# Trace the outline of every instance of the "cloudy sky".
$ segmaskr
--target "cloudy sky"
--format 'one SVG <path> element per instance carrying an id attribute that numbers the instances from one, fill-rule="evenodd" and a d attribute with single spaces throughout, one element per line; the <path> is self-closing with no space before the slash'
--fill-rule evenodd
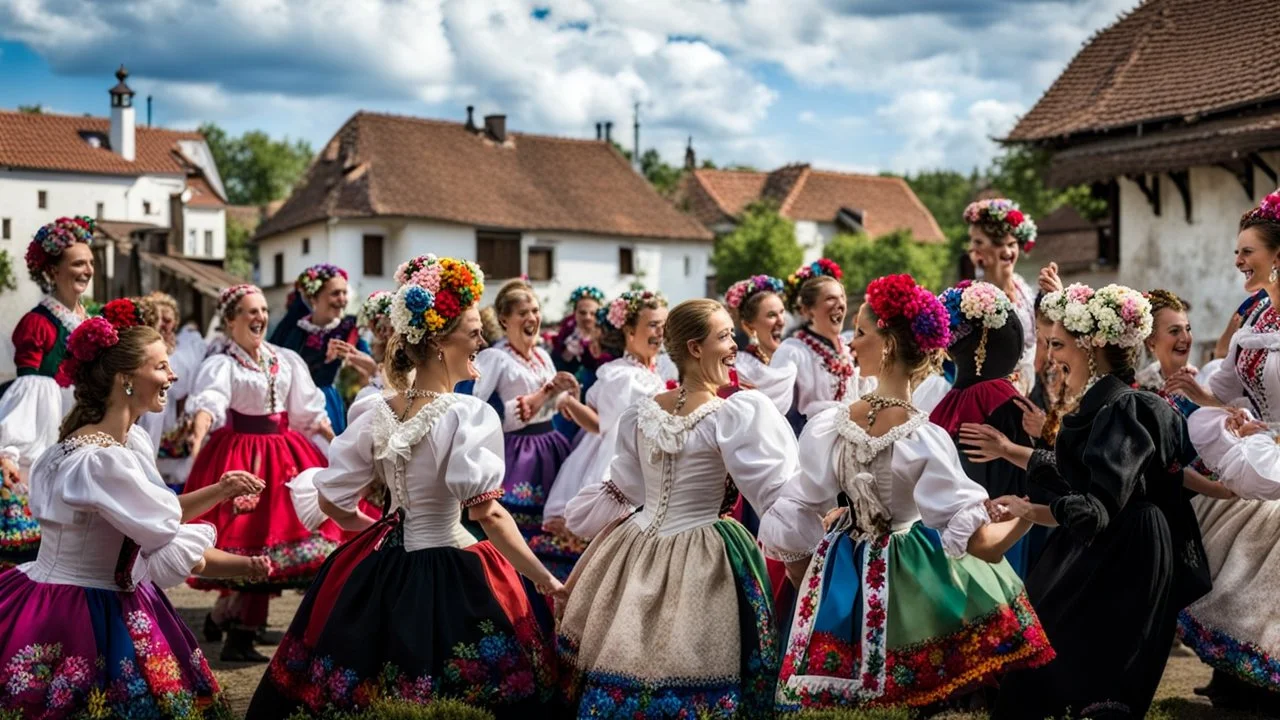
<path id="1" fill-rule="evenodd" d="M 182 129 L 212 120 L 235 132 L 256 128 L 322 145 L 359 108 L 462 121 L 469 103 L 480 113 L 505 113 L 513 130 L 588 137 L 598 121 L 613 120 L 616 138 L 631 146 L 632 103 L 640 102 L 642 145 L 657 147 L 673 163 L 681 158 L 686 137 L 692 136 L 700 157 L 767 167 L 800 160 L 830 169 L 910 171 L 941 166 L 967 171 L 992 156 L 991 136 L 1003 134 L 1034 103 L 1086 40 L 1139 0 L 482 0 L 0 0 L 0 108 L 39 103 L 56 112 L 106 114 L 113 70 L 126 63 L 143 117 L 147 94 L 155 97 L 155 124 Z"/>

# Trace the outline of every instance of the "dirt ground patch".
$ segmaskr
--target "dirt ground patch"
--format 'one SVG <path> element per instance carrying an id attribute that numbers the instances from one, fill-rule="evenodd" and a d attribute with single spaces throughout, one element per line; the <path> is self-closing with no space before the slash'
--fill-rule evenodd
<path id="1" fill-rule="evenodd" d="M 1211 673 L 1189 650 L 1179 647 L 1173 651 L 1157 696 L 1161 701 L 1156 708 L 1164 713 L 1153 716 L 1171 720 L 1263 720 L 1258 716 L 1214 710 L 1207 701 L 1194 695 L 1193 689 L 1207 683 Z M 196 634 L 216 675 L 238 715 L 244 714 L 266 666 L 233 663 L 222 663 L 218 658 L 221 642 L 206 642 L 199 632 L 205 615 L 215 600 L 215 594 L 179 587 L 168 593 L 173 605 Z M 301 600 L 301 595 L 294 591 L 288 591 L 272 601 L 269 619 L 271 629 L 283 632 L 292 618 Z M 268 655 L 274 648 L 262 647 L 260 651 Z"/>

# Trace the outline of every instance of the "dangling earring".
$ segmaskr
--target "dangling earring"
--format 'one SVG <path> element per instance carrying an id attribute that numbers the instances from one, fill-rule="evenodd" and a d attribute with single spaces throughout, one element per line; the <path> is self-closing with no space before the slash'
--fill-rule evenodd
<path id="1" fill-rule="evenodd" d="M 439 362 L 443 363 L 444 361 L 444 355 L 442 349 L 437 348 L 437 358 Z"/>
<path id="2" fill-rule="evenodd" d="M 124 391 L 127 396 L 132 396 L 134 393 L 134 388 L 131 380 L 126 380 L 124 383 Z"/>
<path id="3" fill-rule="evenodd" d="M 880 373 L 884 371 L 891 366 L 892 357 L 889 345 L 885 343 L 882 348 Z"/>
<path id="4" fill-rule="evenodd" d="M 1270 272 L 1269 277 L 1269 282 L 1273 284 L 1280 280 L 1280 270 L 1275 266 L 1273 266 Z"/>

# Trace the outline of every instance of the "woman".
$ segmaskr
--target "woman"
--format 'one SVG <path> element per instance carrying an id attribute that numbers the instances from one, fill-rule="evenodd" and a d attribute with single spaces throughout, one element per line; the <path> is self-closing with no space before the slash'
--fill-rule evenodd
<path id="1" fill-rule="evenodd" d="M 785 561 L 800 593 L 779 680 L 776 703 L 782 712 L 845 706 L 929 706 L 978 687 L 1011 668 L 1041 665 L 1054 657 L 1019 580 L 1002 556 L 1029 525 L 1021 522 L 992 523 L 986 491 L 966 477 L 949 437 L 910 405 L 910 386 L 935 367 L 949 338 L 947 314 L 937 299 L 904 274 L 873 280 L 856 320 L 854 345 L 864 371 L 878 379 L 876 392 L 829 408 L 810 419 L 800 439 L 800 472 L 762 522 L 761 541 L 770 555 Z M 851 498 L 849 507 L 825 533 L 823 517 L 843 491 Z"/>
<path id="2" fill-rule="evenodd" d="M 310 313 L 299 318 L 289 327 L 277 329 L 280 340 L 274 344 L 297 353 L 306 364 L 314 383 L 324 395 L 329 422 L 334 434 L 339 434 L 346 428 L 346 404 L 336 384 L 338 372 L 346 364 L 353 365 L 366 379 L 376 372 L 377 364 L 369 354 L 369 346 L 360 338 L 357 317 L 345 313 L 348 302 L 348 277 L 345 270 L 327 263 L 321 263 L 308 268 L 299 275 L 296 285 L 301 295 L 311 309 Z"/>
<path id="3" fill-rule="evenodd" d="M 177 378 L 168 391 L 168 401 L 163 412 L 146 414 L 138 423 L 148 434 L 157 453 L 156 464 L 168 486 L 176 492 L 181 492 L 189 467 L 189 444 L 190 422 L 184 412 L 185 400 L 189 396 L 203 356 L 197 357 L 190 351 L 180 352 L 177 343 L 177 304 L 175 299 L 165 293 L 155 292 L 143 297 L 110 301 L 103 309 L 104 316 L 115 304 L 128 303 L 128 307 L 120 306 L 124 314 L 139 313 L 143 323 L 157 330 L 165 341 L 170 363 Z"/>
<path id="4" fill-rule="evenodd" d="M 503 346 L 482 350 L 477 358 L 479 373 L 471 392 L 485 402 L 495 395 L 502 406 L 506 472 L 502 504 L 513 516 L 533 551 L 560 577 L 567 577 L 580 551 L 543 530 L 543 505 L 570 450 L 568 438 L 554 429 L 551 421 L 562 398 L 579 392 L 576 379 L 567 372 L 557 372 L 551 358 L 545 350 L 537 346 L 541 327 L 540 307 L 532 287 L 522 280 L 513 280 L 503 286 L 495 298 L 493 306 L 507 341 Z"/>
<path id="5" fill-rule="evenodd" d="M 969 258 L 980 272 L 979 278 L 992 284 L 1004 292 L 1013 305 L 1024 333 L 1022 351 L 1014 380 L 1015 385 L 1024 396 L 1031 391 L 1035 377 L 1033 363 L 1035 347 L 1034 302 L 1035 295 L 1015 269 L 1020 255 L 1031 251 L 1035 244 L 1037 229 L 1031 218 L 1020 210 L 1017 204 L 1007 199 L 1000 198 L 975 201 L 966 207 L 963 216 L 969 227 Z"/>
<path id="6" fill-rule="evenodd" d="M 784 286 L 781 280 L 765 275 L 758 275 L 732 284 L 725 295 L 725 303 L 738 328 L 747 336 L 748 342 L 735 367 L 741 382 L 766 394 L 784 415 L 790 410 L 794 396 L 796 380 L 796 365 L 789 365 L 775 369 L 770 362 L 782 343 L 786 322 L 786 309 L 782 295 Z"/>
<path id="7" fill-rule="evenodd" d="M 861 381 L 854 357 L 840 337 L 847 309 L 845 290 L 840 281 L 842 272 L 836 263 L 824 258 L 796 270 L 786 281 L 786 305 L 791 312 L 802 319 L 803 324 L 793 335 L 781 342 L 769 365 L 780 370 L 794 366 L 796 373 L 794 398 L 788 418 L 798 435 L 809 416 L 821 410 L 826 403 L 855 400 L 874 386 L 871 381 Z"/>
<path id="8" fill-rule="evenodd" d="M 941 427 L 957 442 L 961 426 L 966 423 L 985 424 L 998 430 L 1013 442 L 1027 448 L 1033 447 L 1032 439 L 1024 428 L 1024 415 L 1035 407 L 1020 394 L 1009 379 L 1020 359 L 1024 334 L 1012 304 L 998 288 L 988 283 L 964 281 L 938 296 L 950 318 L 951 342 L 947 351 L 957 368 L 954 385 L 929 416 L 930 422 Z M 961 454 L 959 458 L 965 474 L 984 488 L 990 497 L 1026 496 L 1026 471 L 1005 460 L 988 463 L 976 463 Z M 1005 556 L 1020 578 L 1026 578 L 1032 561 L 1032 538 L 1028 535 L 1016 543 Z"/>
<path id="9" fill-rule="evenodd" d="M 192 455 L 196 458 L 183 494 L 190 494 L 214 483 L 227 470 L 247 470 L 267 481 L 259 498 L 209 510 L 202 518 L 218 527 L 218 547 L 234 554 L 270 556 L 277 569 L 269 579 L 251 582 L 194 580 L 192 587 L 239 591 L 238 596 L 223 598 L 206 619 L 205 636 L 217 640 L 223 627 L 229 628 L 220 658 L 227 661 L 264 662 L 268 659 L 253 648 L 256 636 L 266 626 L 270 594 L 285 588 L 306 587 L 327 557 L 342 539 L 340 528 L 329 522 L 312 532 L 297 519 L 286 483 L 306 468 L 324 466 L 325 457 L 306 437 L 314 433 L 332 439 L 324 397 L 313 383 L 306 365 L 297 354 L 263 341 L 268 320 L 267 303 L 260 290 L 251 284 L 229 287 L 221 293 L 217 311 L 228 340 L 223 350 L 208 357 L 202 364 L 188 405 L 193 414 Z"/>
<path id="10" fill-rule="evenodd" d="M 618 421 L 624 411 L 643 398 L 655 396 L 667 386 L 655 367 L 659 349 L 654 344 L 662 341 L 668 313 L 666 300 L 659 294 L 646 291 L 627 291 L 608 305 L 602 319 L 603 335 L 621 338 L 608 340 L 623 348 L 621 357 L 599 367 L 595 384 L 581 401 L 576 395 L 567 395 L 560 411 L 584 431 L 557 476 L 544 508 L 545 528 L 550 532 L 569 541 L 576 540 L 565 528 L 564 518 L 566 505 L 586 486 L 605 480 L 616 451 Z"/>
<path id="11" fill-rule="evenodd" d="M 736 355 L 733 320 L 718 302 L 702 299 L 686 301 L 671 311 L 664 331 L 667 348 L 680 373 L 680 387 L 639 401 L 624 411 L 619 421 L 617 453 L 606 480 L 596 480 L 569 503 L 566 518 L 569 530 L 582 537 L 596 537 L 574 573 L 559 629 L 559 652 L 575 673 L 570 685 L 580 718 L 628 718 L 638 716 L 719 718 L 767 716 L 777 669 L 769 583 L 755 540 L 736 521 L 718 519 L 729 473 L 753 506 L 767 510 L 795 470 L 796 442 L 783 417 L 761 392 L 746 390 L 721 400 L 716 391 L 725 385 Z"/>
<path id="12" fill-rule="evenodd" d="M 27 506 L 27 481 L 31 466 L 47 448 L 58 442 L 59 423 L 71 404 L 70 393 L 60 389 L 54 378 L 66 350 L 67 337 L 87 316 L 80 299 L 89 289 L 95 271 L 91 245 L 95 223 L 88 217 L 61 218 L 40 228 L 30 243 L 25 256 L 30 277 L 46 293 L 37 306 L 20 319 L 12 334 L 18 377 L 0 399 L 0 472 L 5 477 L 0 493 L 0 567 L 33 560 L 40 543 L 40 529 Z"/>
<path id="13" fill-rule="evenodd" d="M 615 358 L 603 345 L 601 328 L 596 318 L 605 300 L 604 293 L 596 287 L 580 286 L 571 293 L 568 302 L 569 313 L 562 321 L 550 344 L 552 358 L 557 370 L 568 372 L 576 377 L 581 389 L 579 399 L 585 396 L 595 382 L 597 372 L 600 366 Z M 558 430 L 572 440 L 578 437 L 580 429 L 565 415 L 557 414 L 553 420 Z"/>
<path id="14" fill-rule="evenodd" d="M 1244 276 L 1244 289 L 1250 293 L 1265 292 L 1266 297 L 1255 303 L 1230 343 L 1225 366 L 1210 378 L 1207 392 L 1190 373 L 1182 372 L 1168 379 L 1168 389 L 1203 407 L 1189 419 L 1195 445 L 1223 485 L 1243 496 L 1239 499 L 1198 499 L 1194 502 L 1208 556 L 1213 589 L 1179 618 L 1180 638 L 1216 671 L 1207 692 L 1216 707 L 1227 709 L 1257 709 L 1269 714 L 1280 712 L 1280 637 L 1275 634 L 1274 588 L 1280 579 L 1280 557 L 1273 551 L 1280 539 L 1280 500 L 1251 501 L 1244 498 L 1268 498 L 1245 467 L 1265 467 L 1265 455 L 1258 457 L 1259 465 L 1227 461 L 1227 449 L 1238 445 L 1242 453 L 1258 445 L 1264 438 L 1228 441 L 1220 437 L 1233 407 L 1248 407 L 1249 416 L 1270 424 L 1280 419 L 1280 305 L 1280 192 L 1275 192 L 1241 219 L 1237 240 L 1236 266 Z"/>
<path id="15" fill-rule="evenodd" d="M 390 314 L 391 307 L 395 294 L 389 291 L 376 291 L 371 293 L 362 305 L 358 317 L 359 326 L 372 338 L 369 344 L 371 357 L 376 362 L 376 368 L 365 387 L 357 393 L 356 402 L 370 395 L 380 395 L 386 387 L 382 373 L 388 344 L 394 332 Z M 354 402 L 353 409 L 349 416 L 348 421 L 354 421 Z"/>
<path id="16" fill-rule="evenodd" d="M 370 528 L 331 556 L 305 597 L 250 706 L 248 718 L 320 717 L 335 710 L 359 710 L 378 697 L 426 704 L 440 697 L 456 697 L 504 718 L 537 717 L 554 686 L 552 649 L 522 588 L 519 571 L 547 594 L 562 595 L 562 585 L 530 552 L 512 518 L 497 500 L 503 495 L 503 432 L 497 414 L 484 401 L 451 392 L 457 383 L 477 376 L 473 362 L 483 344 L 477 303 L 483 291 L 483 273 L 470 262 L 424 255 L 409 264 L 436 272 L 417 273 L 395 293 L 391 314 L 395 325 L 387 371 L 397 394 L 360 399 L 351 427 L 330 448 L 331 467 L 305 471 L 300 484 L 308 484 L 312 475 L 316 492 L 295 496 L 300 516 L 316 527 L 327 515 L 349 530 Z M 393 512 L 374 526 L 357 506 L 363 491 L 376 475 L 388 480 Z M 489 540 L 477 543 L 461 526 L 458 505 L 484 527 Z"/>
<path id="17" fill-rule="evenodd" d="M 1016 672 L 1004 679 L 993 718 L 1059 717 L 1067 713 L 1090 718 L 1144 718 L 1166 666 L 1178 611 L 1208 590 L 1199 532 L 1182 485 L 1183 469 L 1194 457 L 1182 418 L 1164 399 L 1132 389 L 1137 351 L 1152 329 L 1150 305 L 1138 292 L 1113 284 L 1096 291 L 1079 284 L 1046 295 L 1041 306 L 1055 323 L 1048 353 L 1065 374 L 1065 393 L 1080 397 L 1075 411 L 1063 419 L 1054 453 L 1015 446 L 990 427 L 965 424 L 960 438 L 975 461 L 1003 458 L 1027 469 L 1032 502 L 1009 495 L 995 501 L 1020 518 L 1056 527 L 1027 582 L 1028 592 L 1059 657 L 1047 667 Z"/>
<path id="18" fill-rule="evenodd" d="M 84 321 L 69 337 L 61 370 L 66 382 L 75 384 L 75 403 L 62 426 L 57 443 L 33 467 L 31 508 L 43 527 L 46 541 L 35 561 L 0 575 L 0 714 L 13 717 L 70 718 L 74 717 L 231 718 L 231 710 L 197 643 L 160 588 L 177 584 L 194 571 L 209 577 L 266 576 L 270 568 L 266 557 L 238 557 L 214 550 L 215 529 L 206 524 L 183 524 L 184 508 L 162 482 L 146 432 L 133 426 L 140 415 L 164 409 L 167 388 L 175 381 L 161 336 L 148 326 L 116 327 L 102 317 Z"/>

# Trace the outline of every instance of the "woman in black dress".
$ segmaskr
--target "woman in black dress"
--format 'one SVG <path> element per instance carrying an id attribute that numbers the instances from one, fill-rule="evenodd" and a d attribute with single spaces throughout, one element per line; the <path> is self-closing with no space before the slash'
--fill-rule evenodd
<path id="1" fill-rule="evenodd" d="M 1208 590 L 1205 558 L 1195 518 L 1182 485 L 1182 467 L 1195 458 L 1182 416 L 1157 395 L 1132 389 L 1136 351 L 1151 329 L 1150 305 L 1132 289 L 1112 285 L 1098 291 L 1075 285 L 1045 297 L 1045 310 L 1056 321 L 1048 350 L 1066 376 L 1065 393 L 1081 396 L 1076 411 L 1064 418 L 1054 452 L 1022 448 L 988 426 L 964 425 L 959 438 L 976 461 L 1004 458 L 1027 467 L 1031 501 L 1010 495 L 992 503 L 1037 524 L 1057 526 L 1027 582 L 1027 592 L 1059 657 L 1046 667 L 1013 673 L 1003 681 L 993 718 L 1014 719 L 1060 717 L 1143 718 L 1149 707 L 1168 658 L 1178 611 Z"/>

